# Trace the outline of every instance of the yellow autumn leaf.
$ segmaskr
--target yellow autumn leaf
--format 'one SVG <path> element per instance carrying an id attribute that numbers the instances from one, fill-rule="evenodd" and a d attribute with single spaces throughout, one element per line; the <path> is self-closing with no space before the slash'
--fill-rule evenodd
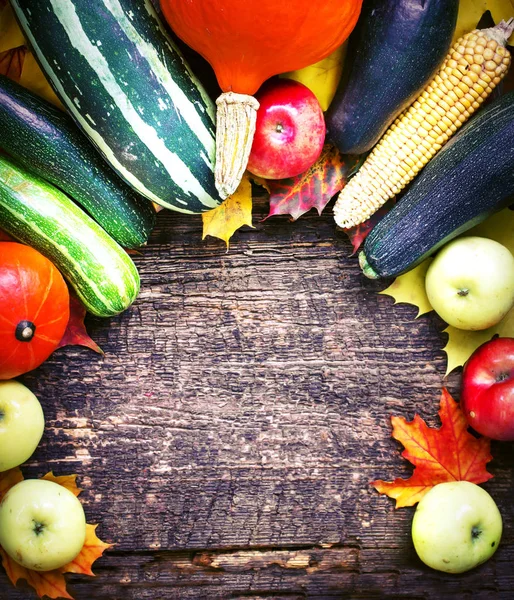
<path id="1" fill-rule="evenodd" d="M 51 102 L 58 107 L 64 110 L 63 106 L 52 89 L 30 50 L 24 54 L 21 74 L 19 81 L 20 85 Z M 26 47 L 27 43 L 18 25 L 11 7 L 10 3 L 0 7 L 0 53 L 13 49 L 13 48 Z"/>
<path id="2" fill-rule="evenodd" d="M 228 249 L 229 241 L 235 231 L 244 225 L 252 226 L 252 189 L 249 177 L 245 174 L 238 188 L 234 194 L 230 196 L 220 205 L 216 208 L 202 214 L 203 226 L 203 240 L 208 235 L 219 238 L 225 242 Z"/>
<path id="3" fill-rule="evenodd" d="M 24 37 L 16 22 L 10 3 L 5 4 L 7 5 L 0 6 L 0 53 L 24 45 L 25 43 Z"/>
<path id="4" fill-rule="evenodd" d="M 500 323 L 486 330 L 478 331 L 467 331 L 448 326 L 444 331 L 448 336 L 448 341 L 443 350 L 447 355 L 447 367 L 446 374 L 463 365 L 476 348 L 496 335 L 503 337 L 514 337 L 514 309 L 512 309 Z M 425 291 L 425 276 L 431 259 L 427 259 L 421 265 L 399 277 L 382 293 L 393 297 L 397 303 L 402 302 L 408 303 L 418 306 L 419 310 L 418 316 L 432 310 Z M 514 254 L 514 211 L 506 209 L 490 217 L 485 221 L 462 235 L 467 236 L 471 235 L 493 239 L 505 246 Z"/>
<path id="5" fill-rule="evenodd" d="M 347 45 L 346 41 L 345 43 L 324 59 L 312 65 L 296 71 L 286 73 L 280 76 L 298 81 L 309 87 L 316 96 L 320 104 L 323 111 L 327 110 L 334 96 L 341 77 Z"/>
<path id="6" fill-rule="evenodd" d="M 416 305 L 419 310 L 416 318 L 433 310 L 429 302 L 425 289 L 425 278 L 431 259 L 428 259 L 413 269 L 401 276 L 396 278 L 394 282 L 385 290 L 379 293 L 391 296 L 395 299 L 395 303 L 406 303 Z"/>
<path id="7" fill-rule="evenodd" d="M 474 29 L 484 13 L 489 10 L 495 23 L 514 17 L 514 0 L 460 0 L 457 24 L 454 36 L 454 40 Z M 514 43 L 514 34 L 510 39 L 510 44 Z"/>
<path id="8" fill-rule="evenodd" d="M 447 362 L 446 375 L 466 362 L 473 352 L 481 345 L 496 335 L 503 337 L 514 337 L 514 310 L 511 310 L 501 322 L 497 325 L 488 329 L 480 331 L 469 331 L 461 330 L 450 326 L 443 331 L 448 334 L 448 341 L 446 345 L 443 349 L 447 355 Z"/>
<path id="9" fill-rule="evenodd" d="M 51 87 L 31 52 L 27 52 L 24 61 L 19 84 L 41 97 L 49 101 L 62 110 L 65 110 L 62 104 Z"/>
<path id="10" fill-rule="evenodd" d="M 493 239 L 509 248 L 514 255 L 514 211 L 508 209 L 504 209 L 490 217 L 464 234 L 465 235 L 473 235 Z"/>
<path id="11" fill-rule="evenodd" d="M 58 484 L 67 489 L 77 497 L 78 497 L 83 490 L 76 485 L 77 474 L 62 476 L 55 476 L 51 470 L 40 479 L 51 481 Z"/>
<path id="12" fill-rule="evenodd" d="M 249 176 L 252 182 L 257 185 L 264 188 L 268 193 L 270 193 L 270 189 L 269 180 L 263 178 L 250 173 L 248 173 Z"/>

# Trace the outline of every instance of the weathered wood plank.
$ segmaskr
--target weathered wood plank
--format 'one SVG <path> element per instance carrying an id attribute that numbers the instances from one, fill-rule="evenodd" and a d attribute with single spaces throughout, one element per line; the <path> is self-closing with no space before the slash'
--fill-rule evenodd
<path id="1" fill-rule="evenodd" d="M 63 348 L 23 381 L 42 399 L 48 425 L 41 446 L 23 472 L 37 477 L 52 468 L 58 474 L 78 472 L 88 521 L 100 523 L 99 536 L 117 546 L 96 564 L 97 579 L 70 576 L 71 590 L 77 599 L 264 598 L 408 598 L 449 597 L 508 598 L 514 588 L 512 518 L 512 444 L 494 444 L 493 479 L 485 486 L 498 502 L 505 521 L 505 536 L 495 557 L 479 569 L 455 578 L 424 568 L 415 556 L 409 536 L 413 509 L 394 510 L 393 502 L 370 489 L 369 480 L 409 474 L 409 466 L 399 457 L 400 447 L 390 436 L 389 416 L 394 413 L 411 418 L 416 411 L 435 426 L 445 365 L 443 324 L 433 314 L 414 321 L 416 310 L 377 293 L 387 284 L 363 279 L 346 237 L 335 230 L 330 215 L 307 215 L 295 223 L 279 217 L 263 222 L 265 204 L 257 203 L 254 225 L 237 233 L 227 254 L 222 241 L 201 239 L 201 219 L 162 212 L 150 244 L 135 258 L 142 277 L 141 295 L 129 311 L 111 320 L 88 319 L 89 332 L 105 351 L 103 357 L 79 347 Z M 34 597 L 29 591 L 12 589 L 0 573 L 0 597 L 12 600 Z M 451 391 L 458 392 L 458 375 L 448 381 Z"/>

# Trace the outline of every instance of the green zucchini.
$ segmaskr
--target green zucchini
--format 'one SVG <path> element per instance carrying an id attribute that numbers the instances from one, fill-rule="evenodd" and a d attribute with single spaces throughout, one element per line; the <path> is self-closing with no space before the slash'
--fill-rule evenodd
<path id="1" fill-rule="evenodd" d="M 365 275 L 371 278 L 394 277 L 413 268 L 447 242 L 511 203 L 514 199 L 514 92 L 510 92 L 485 107 L 454 136 L 427 165 L 410 188 L 399 201 L 371 231 L 365 241 L 359 260 Z"/>
<path id="2" fill-rule="evenodd" d="M 65 192 L 85 209 L 119 244 L 126 248 L 136 248 L 146 243 L 155 223 L 156 214 L 151 202 L 139 195 L 116 175 L 74 123 L 71 118 L 48 102 L 4 76 L 0 75 L 0 148 L 5 151 L 20 164 Z"/>
<path id="3" fill-rule="evenodd" d="M 215 157 L 215 105 L 189 68 L 159 19 L 150 0 L 16 0 L 12 0 L 12 5 L 21 27 L 50 83 L 70 114 L 116 172 L 141 195 L 162 206 L 185 213 L 200 213 L 216 207 L 221 201 L 215 186 L 213 173 Z"/>
<path id="4" fill-rule="evenodd" d="M 357 26 L 350 36 L 347 56 L 344 67 L 344 72 L 333 100 L 326 115 L 327 131 L 327 140 L 332 141 L 344 154 L 360 154 L 368 151 L 376 144 L 396 117 L 414 100 L 430 80 L 445 57 L 450 46 L 456 23 L 459 4 L 458 0 L 394 0 L 368 0 L 364 2 Z"/>
<path id="5" fill-rule="evenodd" d="M 108 317 L 118 314 L 129 307 L 138 295 L 140 283 L 138 271 L 130 257 L 102 228 L 65 194 L 44 180 L 16 165 L 8 158 L 0 155 L 0 227 L 15 238 L 35 248 L 54 263 L 71 285 L 88 311 L 97 316 Z"/>

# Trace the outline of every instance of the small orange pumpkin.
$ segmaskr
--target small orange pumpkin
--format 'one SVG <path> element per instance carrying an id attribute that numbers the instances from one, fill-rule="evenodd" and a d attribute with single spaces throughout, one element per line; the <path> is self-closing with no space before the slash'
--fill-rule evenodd
<path id="1" fill-rule="evenodd" d="M 0 380 L 11 379 L 36 368 L 49 357 L 58 346 L 65 332 L 69 318 L 69 294 L 67 286 L 61 274 L 49 260 L 31 247 L 15 242 L 1 241 L 0 246 Z"/>
<path id="2" fill-rule="evenodd" d="M 265 80 L 274 75 L 306 67 L 325 58 L 346 40 L 356 23 L 360 13 L 362 0 L 323 0 L 317 3 L 310 0 L 296 0 L 290 3 L 279 0 L 161 0 L 161 9 L 170 26 L 179 37 L 208 61 L 214 70 L 223 93 L 217 101 L 218 108 L 217 125 L 216 184 L 223 198 L 235 191 L 246 167 L 253 137 L 258 102 L 252 97 Z"/>

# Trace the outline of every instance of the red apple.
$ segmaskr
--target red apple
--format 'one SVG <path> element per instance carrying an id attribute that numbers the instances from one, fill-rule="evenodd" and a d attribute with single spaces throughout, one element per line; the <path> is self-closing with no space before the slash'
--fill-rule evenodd
<path id="1" fill-rule="evenodd" d="M 469 423 L 478 433 L 496 440 L 510 441 L 514 440 L 514 338 L 503 337 L 494 339 L 485 343 L 475 351 L 465 365 L 462 376 L 461 406 Z"/>
<path id="2" fill-rule="evenodd" d="M 260 104 L 257 114 L 256 130 L 247 168 L 251 173 L 266 179 L 283 179 L 301 174 L 314 164 L 321 154 L 325 138 L 326 130 L 323 112 L 315 95 L 308 87 L 294 80 L 276 78 L 270 80 L 263 85 L 255 96 Z"/>

